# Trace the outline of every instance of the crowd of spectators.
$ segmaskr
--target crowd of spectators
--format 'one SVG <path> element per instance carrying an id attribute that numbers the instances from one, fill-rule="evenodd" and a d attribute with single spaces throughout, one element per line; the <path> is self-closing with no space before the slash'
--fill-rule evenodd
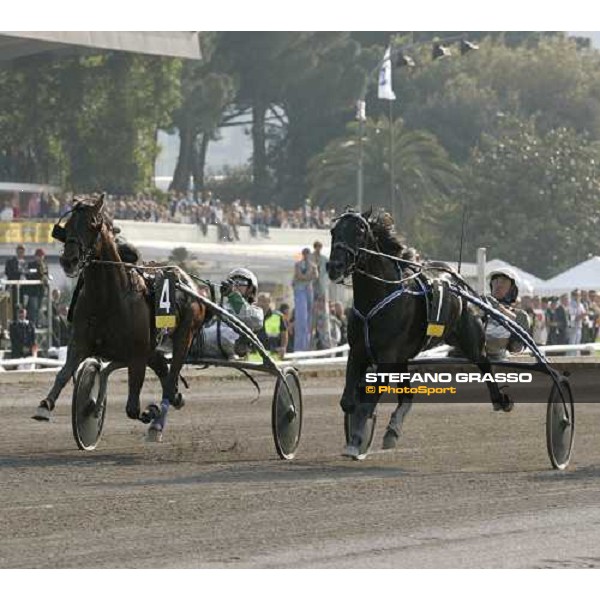
<path id="1" fill-rule="evenodd" d="M 598 337 L 600 325 L 600 297 L 595 290 L 586 291 L 577 289 L 559 296 L 546 297 L 534 296 L 523 296 L 521 300 L 521 308 L 528 313 L 532 326 L 532 334 L 535 342 L 540 345 L 568 345 L 595 342 Z"/>
<path id="2" fill-rule="evenodd" d="M 35 355 L 38 347 L 37 329 L 48 327 L 48 298 L 50 277 L 44 249 L 38 248 L 32 256 L 27 256 L 24 245 L 20 244 L 16 247 L 15 255 L 9 258 L 4 265 L 4 274 L 5 281 L 0 288 L 0 299 L 4 301 L 9 300 L 13 310 L 5 327 L 0 323 L 0 346 L 6 350 L 6 342 L 10 340 L 11 358 L 19 358 Z M 51 290 L 52 316 L 52 339 L 49 344 L 57 347 L 66 345 L 68 340 L 67 305 L 61 298 L 61 291 L 55 288 Z"/>
<path id="3" fill-rule="evenodd" d="M 219 226 L 219 238 L 234 241 L 239 238 L 239 226 L 248 226 L 253 236 L 268 236 L 270 228 L 297 228 L 328 229 L 335 210 L 316 207 L 308 197 L 301 207 L 294 209 L 286 209 L 274 203 L 264 204 L 255 204 L 248 200 L 238 199 L 227 202 L 213 196 L 212 192 L 207 191 L 195 200 L 192 194 L 171 193 L 161 198 L 147 194 L 139 194 L 131 196 L 108 195 L 105 204 L 108 215 L 116 219 L 150 222 L 163 222 L 193 224 L 197 224 L 206 236 L 209 224 Z M 24 219 L 54 219 L 66 211 L 72 202 L 73 194 L 32 194 L 20 198 L 16 194 L 11 198 L 6 198 L 0 202 L 0 221 L 10 221 Z"/>

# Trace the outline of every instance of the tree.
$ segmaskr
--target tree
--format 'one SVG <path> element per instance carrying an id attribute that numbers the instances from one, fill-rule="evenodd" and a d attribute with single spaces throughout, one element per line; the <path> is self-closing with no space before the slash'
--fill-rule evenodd
<path id="1" fill-rule="evenodd" d="M 60 174 L 62 161 L 64 157 L 58 132 L 58 120 L 57 115 L 60 104 L 60 90 L 57 65 L 47 57 L 41 56 L 19 61 L 0 69 L 0 85 L 3 91 L 0 97 L 0 141 L 1 175 L 9 180 L 28 182 L 50 182 L 59 184 L 63 182 Z"/>
<path id="2" fill-rule="evenodd" d="M 600 215 L 600 145 L 584 136 L 566 128 L 559 128 L 538 136 L 532 120 L 524 121 L 508 117 L 499 138 L 484 137 L 481 146 L 474 152 L 465 177 L 466 201 L 469 212 L 469 223 L 466 249 L 472 255 L 478 246 L 486 246 L 490 255 L 504 259 L 545 278 L 553 275 L 587 257 L 589 253 L 598 254 L 600 250 L 600 241 L 597 234 Z"/>
<path id="3" fill-rule="evenodd" d="M 177 128 L 180 139 L 180 148 L 171 188 L 183 192 L 187 191 L 191 175 L 193 176 L 196 190 L 204 188 L 204 169 L 209 142 L 215 138 L 217 128 L 223 124 L 223 117 L 225 110 L 232 102 L 235 91 L 234 79 L 228 74 L 220 71 L 215 50 L 218 40 L 219 33 L 205 33 L 202 38 L 204 58 L 202 62 L 186 61 L 183 66 L 181 78 L 182 102 L 180 108 L 173 115 L 173 125 Z"/>
<path id="4" fill-rule="evenodd" d="M 237 107 L 242 110 L 252 110 L 252 126 L 251 130 L 253 153 L 252 161 L 253 171 L 253 199 L 258 202 L 264 202 L 269 195 L 272 186 L 267 167 L 267 149 L 265 123 L 267 112 L 272 104 L 278 105 L 282 99 L 282 92 L 285 79 L 297 75 L 300 71 L 297 63 L 301 60 L 302 41 L 309 34 L 301 32 L 225 32 L 220 36 L 218 52 L 223 62 L 235 78 L 238 85 L 235 101 Z"/>
<path id="5" fill-rule="evenodd" d="M 384 51 L 380 46 L 365 49 L 350 34 L 342 32 L 332 33 L 315 32 L 307 42 L 307 66 L 285 85 L 282 107 L 287 118 L 281 141 L 272 154 L 276 161 L 277 194 L 287 206 L 298 206 L 307 195 L 306 177 L 310 158 L 323 150 L 329 141 L 344 135 L 348 121 L 353 118 L 360 93 L 367 75 Z"/>
<path id="6" fill-rule="evenodd" d="M 395 186 L 395 214 L 399 215 L 398 229 L 410 237 L 412 243 L 418 244 L 429 243 L 424 220 L 420 229 L 418 215 L 441 203 L 451 201 L 460 185 L 460 176 L 457 168 L 448 158 L 447 154 L 431 133 L 406 128 L 402 119 L 393 122 L 393 167 Z M 348 134 L 329 143 L 323 152 L 314 157 L 310 162 L 309 179 L 312 197 L 320 204 L 330 204 L 340 208 L 356 202 L 356 174 L 359 152 L 358 125 L 352 122 L 348 127 Z M 383 118 L 376 121 L 369 119 L 365 122 L 362 144 L 364 179 L 364 195 L 366 206 L 390 206 L 390 124 L 388 119 Z M 427 247 L 425 251 L 434 251 L 436 248 Z"/>
<path id="7" fill-rule="evenodd" d="M 497 38 L 490 36 L 481 40 L 479 51 L 445 60 L 432 61 L 428 55 L 429 48 L 422 48 L 418 60 L 419 68 L 411 72 L 405 69 L 395 69 L 394 84 L 397 96 L 403 100 L 398 106 L 409 127 L 426 129 L 434 133 L 449 152 L 454 161 L 465 162 L 482 134 L 495 134 L 498 123 L 495 115 L 513 115 L 521 119 L 534 118 L 541 133 L 564 126 L 581 133 L 588 130 L 594 139 L 600 137 L 600 54 L 596 51 L 583 48 L 577 42 L 560 35 L 548 34 L 538 39 L 534 36 L 521 39 L 521 44 L 508 43 L 506 36 Z"/>
<path id="8" fill-rule="evenodd" d="M 111 52 L 91 57 L 79 57 L 65 64 L 62 76 L 64 87 L 63 113 L 60 120 L 61 133 L 70 167 L 67 184 L 80 192 L 101 189 L 114 193 L 129 193 L 151 187 L 155 161 L 158 151 L 156 140 L 157 129 L 171 122 L 170 114 L 179 104 L 179 74 L 182 61 L 150 56 Z"/>
<path id="9" fill-rule="evenodd" d="M 151 186 L 155 159 L 157 154 L 156 130 L 170 121 L 170 113 L 178 104 L 178 75 L 181 61 L 126 53 L 107 52 L 100 54 L 58 59 L 41 56 L 26 58 L 11 64 L 0 70 L 0 83 L 5 91 L 0 99 L 0 132 L 5 162 L 17 164 L 16 173 L 18 180 L 60 183 L 81 192 L 103 189 L 113 192 L 129 193 Z"/>
<path id="10" fill-rule="evenodd" d="M 322 150 L 331 138 L 341 134 L 354 109 L 354 104 L 363 82 L 367 65 L 373 62 L 373 57 L 366 59 L 359 44 L 346 32 L 229 32 L 220 37 L 220 53 L 239 83 L 235 104 L 241 110 L 245 108 L 252 112 L 253 172 L 254 199 L 263 203 L 277 193 L 277 201 L 285 205 L 296 205 L 306 193 L 305 175 L 308 159 L 315 153 Z M 278 114 L 277 125 L 267 123 L 267 114 Z"/>

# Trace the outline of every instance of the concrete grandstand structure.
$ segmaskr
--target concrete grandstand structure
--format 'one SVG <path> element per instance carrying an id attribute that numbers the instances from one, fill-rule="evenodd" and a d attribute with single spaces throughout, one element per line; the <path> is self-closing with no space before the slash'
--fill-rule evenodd
<path id="1" fill-rule="evenodd" d="M 197 32 L 150 32 L 90 31 L 37 32 L 17 31 L 0 31 L 0 61 L 8 61 L 30 56 L 49 53 L 60 54 L 78 54 L 88 53 L 92 50 L 113 50 L 194 59 L 200 59 L 202 55 Z"/>

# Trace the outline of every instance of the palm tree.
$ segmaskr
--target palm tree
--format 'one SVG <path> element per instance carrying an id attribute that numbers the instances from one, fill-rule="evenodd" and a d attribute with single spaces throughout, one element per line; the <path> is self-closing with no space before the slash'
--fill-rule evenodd
<path id="1" fill-rule="evenodd" d="M 390 207 L 390 120 L 384 117 L 377 120 L 369 119 L 364 123 L 362 143 L 365 201 L 366 206 L 388 206 L 398 218 L 398 228 L 406 232 L 413 230 L 417 221 L 428 208 L 448 202 L 460 183 L 459 170 L 449 159 L 445 150 L 433 135 L 426 131 L 406 129 L 402 118 L 393 121 L 393 165 L 395 206 Z M 310 161 L 308 177 L 312 196 L 319 203 L 331 203 L 339 207 L 355 204 L 359 145 L 357 123 L 350 123 L 348 127 L 348 136 L 331 141 L 325 149 Z"/>

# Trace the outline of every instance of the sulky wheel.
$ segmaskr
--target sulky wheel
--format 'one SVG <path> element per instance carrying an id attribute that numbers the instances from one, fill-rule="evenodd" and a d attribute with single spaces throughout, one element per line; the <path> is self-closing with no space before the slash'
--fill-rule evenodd
<path id="1" fill-rule="evenodd" d="M 100 361 L 94 358 L 89 358 L 80 367 L 77 374 L 74 387 L 72 403 L 72 425 L 74 437 L 78 447 L 82 450 L 92 450 L 96 448 L 102 432 L 106 408 L 106 387 L 101 385 L 102 381 L 101 365 Z"/>
<path id="2" fill-rule="evenodd" d="M 548 400 L 546 424 L 547 447 L 550 460 L 555 469 L 563 470 L 568 466 L 571 456 L 575 432 L 575 419 L 573 398 L 569 382 L 566 378 L 561 376 L 559 380 L 561 390 L 564 397 L 564 404 L 555 382 L 553 386 Z"/>
<path id="3" fill-rule="evenodd" d="M 302 397 L 300 383 L 296 370 L 291 367 L 284 367 L 282 371 L 287 387 L 279 377 L 276 382 L 272 406 L 272 430 L 277 452 L 280 458 L 287 460 L 293 459 L 300 441 L 303 415 L 302 410 Z"/>
<path id="4" fill-rule="evenodd" d="M 366 422 L 365 430 L 359 450 L 359 454 L 356 458 L 359 460 L 365 459 L 371 448 L 375 432 L 377 419 L 376 408 Z M 353 414 L 345 413 L 344 416 L 344 426 L 346 443 L 349 444 L 352 437 L 353 429 Z"/>

